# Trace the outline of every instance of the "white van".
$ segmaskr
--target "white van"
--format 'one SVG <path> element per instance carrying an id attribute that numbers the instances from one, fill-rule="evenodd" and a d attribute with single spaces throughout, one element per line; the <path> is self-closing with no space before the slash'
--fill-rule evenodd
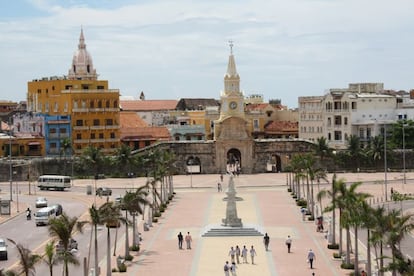
<path id="1" fill-rule="evenodd" d="M 46 225 L 49 223 L 49 219 L 55 218 L 56 216 L 56 209 L 53 207 L 46 207 L 39 209 L 35 214 L 35 218 L 36 226 L 42 225 Z"/>

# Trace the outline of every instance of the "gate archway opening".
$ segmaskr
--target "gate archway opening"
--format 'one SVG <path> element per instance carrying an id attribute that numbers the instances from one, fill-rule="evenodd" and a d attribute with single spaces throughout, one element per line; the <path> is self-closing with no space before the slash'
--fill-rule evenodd
<path id="1" fill-rule="evenodd" d="M 239 174 L 241 170 L 242 166 L 241 154 L 239 150 L 235 148 L 231 148 L 227 153 L 227 171 L 228 173 Z"/>

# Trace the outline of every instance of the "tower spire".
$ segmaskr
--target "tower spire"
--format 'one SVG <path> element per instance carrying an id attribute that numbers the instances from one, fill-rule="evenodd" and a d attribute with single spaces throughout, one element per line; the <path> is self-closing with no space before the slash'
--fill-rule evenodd
<path id="1" fill-rule="evenodd" d="M 231 40 L 229 40 L 230 52 L 231 56 L 233 53 L 233 48 L 234 44 L 233 46 L 233 41 Z"/>

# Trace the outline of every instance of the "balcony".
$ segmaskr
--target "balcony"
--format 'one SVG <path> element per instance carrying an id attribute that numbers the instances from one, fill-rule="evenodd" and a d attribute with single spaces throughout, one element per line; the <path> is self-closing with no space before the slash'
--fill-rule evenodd
<path id="1" fill-rule="evenodd" d="M 99 125 L 95 125 L 97 126 L 91 126 L 90 129 L 93 130 L 101 130 L 105 129 L 105 126 Z"/>
<path id="2" fill-rule="evenodd" d="M 87 126 L 73 126 L 73 129 L 76 130 L 87 130 L 90 128 Z"/>
<path id="3" fill-rule="evenodd" d="M 75 139 L 73 142 L 76 144 L 78 144 L 89 143 L 89 139 Z"/>
<path id="4" fill-rule="evenodd" d="M 90 111 L 89 110 L 88 108 L 74 108 L 73 107 L 72 112 L 76 112 L 83 113 L 81 112 L 85 113 Z"/>
<path id="5" fill-rule="evenodd" d="M 67 133 L 49 133 L 49 134 L 48 138 L 51 139 L 61 139 L 68 138 L 69 136 L 69 134 Z"/>
<path id="6" fill-rule="evenodd" d="M 104 127 L 109 130 L 110 129 L 118 129 L 121 127 L 118 125 L 108 125 Z"/>

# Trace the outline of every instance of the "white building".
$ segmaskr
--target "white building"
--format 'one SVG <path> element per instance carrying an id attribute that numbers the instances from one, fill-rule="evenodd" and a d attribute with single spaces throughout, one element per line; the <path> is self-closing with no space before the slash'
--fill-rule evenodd
<path id="1" fill-rule="evenodd" d="M 349 84 L 349 87 L 344 89 L 331 89 L 323 96 L 303 97 L 299 97 L 299 138 L 305 139 L 315 142 L 320 137 L 326 137 L 329 147 L 337 149 L 347 149 L 347 139 L 352 135 L 358 136 L 363 143 L 368 143 L 371 138 L 382 134 L 384 130 L 384 126 L 393 124 L 399 119 L 410 119 L 414 118 L 414 102 L 410 98 L 408 94 L 385 91 L 382 83 L 358 83 L 354 84 Z"/>

